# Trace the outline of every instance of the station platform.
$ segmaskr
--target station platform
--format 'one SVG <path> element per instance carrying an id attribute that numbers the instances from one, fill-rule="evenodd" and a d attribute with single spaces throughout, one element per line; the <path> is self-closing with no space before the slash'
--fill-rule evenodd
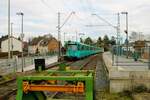
<path id="1" fill-rule="evenodd" d="M 146 61 L 142 60 L 134 61 L 134 59 L 130 57 L 131 58 L 126 58 L 126 56 L 116 56 L 112 57 L 112 54 L 109 52 L 105 52 L 103 55 L 103 59 L 107 61 L 105 61 L 106 66 L 107 64 L 108 70 L 112 70 L 115 69 L 113 70 L 124 71 L 147 71 L 148 69 L 148 63 Z"/>
<path id="2" fill-rule="evenodd" d="M 45 60 L 45 64 L 46 66 L 53 63 L 57 62 L 58 58 L 58 56 L 53 56 Z M 28 71 L 34 69 L 35 67 L 34 63 L 33 65 L 27 66 L 24 68 L 24 71 Z M 17 71 L 17 72 L 21 72 L 22 71 L 20 67 Z"/>
<path id="3" fill-rule="evenodd" d="M 142 84 L 146 86 L 148 88 L 150 88 L 150 70 L 148 64 L 148 63 L 139 60 L 135 62 L 133 58 L 126 58 L 126 56 L 111 56 L 113 55 L 109 52 L 104 52 L 103 55 L 103 59 L 106 67 L 109 73 L 109 78 L 110 82 L 109 86 L 110 88 L 110 92 L 120 92 L 124 90 L 131 90 L 135 87 Z"/>

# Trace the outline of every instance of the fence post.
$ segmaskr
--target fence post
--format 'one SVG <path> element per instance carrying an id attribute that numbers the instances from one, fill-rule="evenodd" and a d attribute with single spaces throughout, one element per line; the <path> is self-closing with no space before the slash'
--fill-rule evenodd
<path id="1" fill-rule="evenodd" d="M 24 69 L 26 66 L 26 57 L 24 55 Z"/>
<path id="2" fill-rule="evenodd" d="M 16 60 L 14 56 L 13 59 L 13 72 L 16 73 Z"/>
<path id="3" fill-rule="evenodd" d="M 114 63 L 114 46 L 112 46 L 112 67 Z"/>
<path id="4" fill-rule="evenodd" d="M 117 50 L 116 59 L 115 63 L 116 61 L 116 65 L 118 68 L 118 62 L 119 50 L 119 45 L 117 43 Z"/>

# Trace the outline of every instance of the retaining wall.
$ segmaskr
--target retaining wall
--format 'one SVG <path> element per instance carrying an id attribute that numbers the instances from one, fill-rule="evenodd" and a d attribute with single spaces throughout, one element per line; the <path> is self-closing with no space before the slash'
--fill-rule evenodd
<path id="1" fill-rule="evenodd" d="M 150 89 L 150 71 L 148 70 L 143 71 L 143 70 L 141 71 L 137 70 L 139 71 L 132 70 L 134 71 L 125 70 L 123 71 L 118 68 L 120 66 L 112 66 L 112 62 L 111 57 L 108 57 L 104 52 L 103 56 L 104 62 L 109 72 L 110 86 L 110 92 L 112 93 L 116 92 L 120 92 L 124 90 L 131 90 L 135 87 L 141 85 L 141 84 L 146 86 L 146 87 Z"/>

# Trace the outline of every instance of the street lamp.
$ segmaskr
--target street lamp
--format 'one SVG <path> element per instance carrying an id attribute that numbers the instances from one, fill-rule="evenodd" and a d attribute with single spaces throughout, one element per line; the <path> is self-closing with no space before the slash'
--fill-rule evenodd
<path id="1" fill-rule="evenodd" d="M 23 66 L 24 68 L 24 64 L 23 53 L 23 40 L 24 36 L 23 29 L 23 19 L 24 13 L 23 12 L 19 12 L 15 14 L 17 14 L 17 15 L 22 17 L 21 20 L 22 24 L 21 25 L 21 35 L 20 35 L 22 43 L 22 54 L 21 52 L 22 58 L 22 73 L 24 71 Z"/>
<path id="2" fill-rule="evenodd" d="M 127 59 L 129 55 L 128 52 L 128 44 L 129 46 L 128 41 L 129 43 L 128 38 L 128 12 L 121 12 L 121 14 L 125 14 L 126 16 L 126 30 L 124 31 L 126 34 L 126 41 L 127 53 Z"/>
<path id="3" fill-rule="evenodd" d="M 10 60 L 10 0 L 8 0 L 8 60 Z"/>
<path id="4" fill-rule="evenodd" d="M 13 57 L 13 23 L 11 23 L 11 57 Z"/>

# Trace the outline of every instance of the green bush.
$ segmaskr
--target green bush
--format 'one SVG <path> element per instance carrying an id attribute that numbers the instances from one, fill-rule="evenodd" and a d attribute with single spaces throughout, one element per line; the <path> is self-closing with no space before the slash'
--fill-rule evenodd
<path id="1" fill-rule="evenodd" d="M 123 96 L 130 97 L 132 96 L 132 92 L 128 90 L 124 90 L 124 91 L 119 93 L 120 97 L 125 97 Z"/>
<path id="2" fill-rule="evenodd" d="M 136 93 L 148 92 L 147 91 L 147 87 L 144 85 L 140 85 L 136 87 L 135 87 L 133 91 Z"/>

